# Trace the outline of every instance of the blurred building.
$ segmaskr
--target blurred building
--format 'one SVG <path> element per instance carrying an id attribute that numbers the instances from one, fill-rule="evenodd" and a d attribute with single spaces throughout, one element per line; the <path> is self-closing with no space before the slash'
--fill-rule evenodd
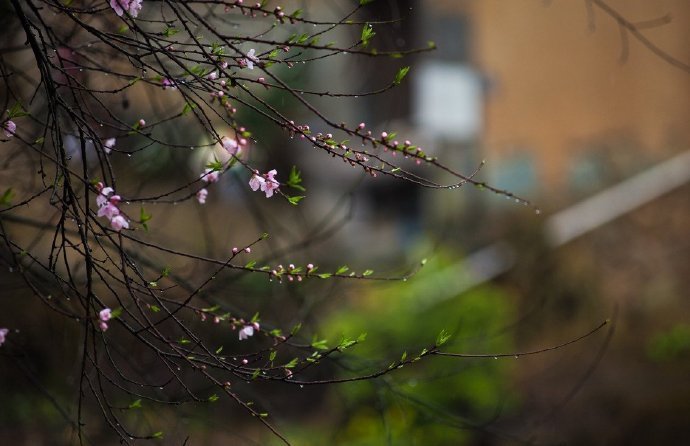
<path id="1" fill-rule="evenodd" d="M 423 21 L 418 27 L 424 38 L 436 40 L 440 50 L 423 58 L 426 65 L 456 71 L 456 82 L 468 91 L 461 105 L 452 93 L 453 104 L 444 104 L 444 111 L 455 109 L 457 114 L 476 112 L 480 117 L 459 116 L 455 118 L 456 129 L 464 128 L 461 122 L 472 122 L 476 127 L 476 137 L 494 183 L 522 193 L 546 195 L 545 191 L 587 194 L 681 151 L 690 144 L 690 128 L 687 124 L 690 108 L 690 73 L 667 62 L 652 49 L 645 47 L 594 2 L 533 0 L 525 2 L 508 2 L 497 0 L 446 0 L 433 2 L 419 2 L 415 7 L 424 14 L 414 16 Z M 680 0 L 659 2 L 610 0 L 605 3 L 639 27 L 641 33 L 654 47 L 685 63 L 690 30 L 685 25 L 690 18 L 690 3 Z M 422 108 L 415 111 L 419 115 L 428 116 L 433 104 L 425 105 L 424 98 L 444 80 L 433 70 L 422 70 L 415 95 Z M 442 134 L 448 140 L 464 144 L 475 135 L 467 131 L 464 135 Z M 476 104 L 476 93 L 466 85 L 482 85 L 482 103 Z M 475 70 L 482 82 L 470 82 L 462 71 Z"/>

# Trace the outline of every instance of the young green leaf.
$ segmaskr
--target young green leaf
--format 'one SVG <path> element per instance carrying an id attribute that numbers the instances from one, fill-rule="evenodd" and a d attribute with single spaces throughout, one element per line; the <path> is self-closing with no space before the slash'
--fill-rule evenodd
<path id="1" fill-rule="evenodd" d="M 30 114 L 23 108 L 23 107 L 19 102 L 15 102 L 12 106 L 8 111 L 8 117 L 11 119 L 26 116 Z"/>
<path id="2" fill-rule="evenodd" d="M 0 197 L 0 205 L 7 205 L 7 206 L 11 205 L 11 201 L 13 197 L 13 193 L 12 188 L 8 188 Z"/>
<path id="3" fill-rule="evenodd" d="M 303 192 L 307 190 L 301 185 L 302 181 L 301 174 L 299 170 L 293 165 L 289 174 L 289 177 L 286 185 Z"/>
<path id="4" fill-rule="evenodd" d="M 305 196 L 291 196 L 287 198 L 291 205 L 297 205 Z"/>
<path id="5" fill-rule="evenodd" d="M 394 79 L 393 84 L 395 85 L 399 85 L 408 73 L 410 69 L 409 65 L 408 67 L 403 67 L 398 70 Z"/>
<path id="6" fill-rule="evenodd" d="M 129 404 L 128 409 L 134 409 L 141 408 L 142 406 L 141 399 L 138 399 Z"/>
<path id="7" fill-rule="evenodd" d="M 450 339 L 451 335 L 447 333 L 445 329 L 441 330 L 441 331 L 437 337 L 436 342 L 436 347 L 440 346 L 444 344 Z"/>
<path id="8" fill-rule="evenodd" d="M 365 24 L 362 30 L 361 37 L 361 42 L 363 47 L 367 47 L 369 44 L 370 40 L 374 37 L 376 33 L 373 30 L 373 29 L 372 25 L 367 23 L 368 24 Z"/>

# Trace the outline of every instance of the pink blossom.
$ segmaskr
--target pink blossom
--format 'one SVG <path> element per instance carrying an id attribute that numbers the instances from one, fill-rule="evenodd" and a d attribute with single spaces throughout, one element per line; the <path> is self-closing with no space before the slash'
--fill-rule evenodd
<path id="1" fill-rule="evenodd" d="M 218 181 L 219 179 L 219 172 L 210 168 L 207 168 L 200 176 L 200 178 L 204 181 L 208 183 L 214 183 Z"/>
<path id="2" fill-rule="evenodd" d="M 142 4 L 143 0 L 131 0 L 128 10 L 131 16 L 136 18 L 141 10 L 142 8 Z"/>
<path id="3" fill-rule="evenodd" d="M 129 228 L 129 224 L 127 220 L 121 215 L 115 215 L 110 221 L 112 229 L 119 232 L 123 228 L 127 229 Z"/>
<path id="4" fill-rule="evenodd" d="M 273 195 L 273 191 L 279 188 L 280 185 L 278 181 L 273 178 L 278 172 L 274 169 L 266 173 L 266 181 L 262 185 L 261 190 L 265 192 L 267 198 L 269 198 Z"/>
<path id="5" fill-rule="evenodd" d="M 9 329 L 5 328 L 0 328 L 0 346 L 4 343 L 6 339 L 6 335 L 9 333 Z"/>
<path id="6" fill-rule="evenodd" d="M 116 138 L 107 138 L 103 143 L 104 150 L 106 154 L 109 154 L 112 150 L 116 143 Z"/>
<path id="7" fill-rule="evenodd" d="M 177 88 L 175 82 L 172 80 L 168 78 L 164 78 L 161 83 L 162 86 L 164 90 L 169 88 L 171 89 L 175 89 Z"/>
<path id="8" fill-rule="evenodd" d="M 108 325 L 107 323 L 103 321 L 99 321 L 99 328 L 104 332 L 108 329 Z"/>
<path id="9" fill-rule="evenodd" d="M 112 312 L 110 308 L 105 308 L 99 312 L 99 319 L 104 322 L 106 322 L 112 318 Z"/>
<path id="10" fill-rule="evenodd" d="M 97 215 L 99 217 L 106 217 L 108 220 L 112 220 L 116 216 L 120 214 L 119 210 L 116 206 L 111 203 L 108 203 L 100 208 L 99 209 Z"/>
<path id="11" fill-rule="evenodd" d="M 217 79 L 218 77 L 218 73 L 217 71 L 213 71 L 207 75 L 207 79 L 212 81 Z"/>
<path id="12" fill-rule="evenodd" d="M 16 123 L 11 120 L 7 120 L 3 125 L 4 131 L 5 136 L 9 138 L 13 136 L 16 132 Z"/>
<path id="13" fill-rule="evenodd" d="M 226 151 L 232 155 L 236 155 L 239 151 L 238 149 L 239 147 L 238 143 L 235 139 L 225 136 L 221 139 L 221 143 L 223 147 Z"/>
<path id="14" fill-rule="evenodd" d="M 110 5 L 114 10 L 118 16 L 122 16 L 126 10 L 132 17 L 137 17 L 142 8 L 142 0 L 110 0 Z"/>
<path id="15" fill-rule="evenodd" d="M 253 336 L 254 332 L 254 326 L 250 325 L 245 325 L 239 332 L 239 340 L 243 340 L 247 339 L 252 336 Z"/>
<path id="16" fill-rule="evenodd" d="M 110 0 L 110 5 L 114 10 L 118 16 L 122 16 L 124 12 L 125 9 L 128 9 L 131 0 Z"/>
<path id="17" fill-rule="evenodd" d="M 250 188 L 254 191 L 256 191 L 260 189 L 260 187 L 262 191 L 264 189 L 265 179 L 256 172 L 250 179 L 249 184 Z"/>
<path id="18" fill-rule="evenodd" d="M 100 190 L 100 194 L 97 196 L 96 201 L 99 208 L 105 206 L 108 201 L 108 199 L 109 195 L 113 193 L 114 189 L 111 187 L 104 187 Z"/>
<path id="19" fill-rule="evenodd" d="M 241 66 L 245 66 L 250 69 L 254 69 L 254 64 L 259 62 L 259 60 L 255 55 L 255 49 L 251 48 L 247 53 L 247 57 L 243 59 L 240 60 L 240 64 Z"/>
<path id="20" fill-rule="evenodd" d="M 196 197 L 199 203 L 201 204 L 205 204 L 208 195 L 208 191 L 206 188 L 202 188 L 197 192 Z"/>

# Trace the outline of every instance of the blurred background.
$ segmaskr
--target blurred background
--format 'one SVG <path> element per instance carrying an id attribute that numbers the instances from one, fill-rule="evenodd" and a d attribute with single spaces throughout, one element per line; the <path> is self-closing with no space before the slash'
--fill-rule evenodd
<path id="1" fill-rule="evenodd" d="M 302 321 L 307 332 L 333 341 L 367 332 L 367 341 L 319 372 L 326 376 L 347 376 L 380 367 L 431 345 L 442 328 L 453 335 L 445 350 L 490 355 L 485 358 L 432 358 L 376 380 L 320 387 L 272 386 L 241 389 L 268 408 L 277 425 L 297 445 L 681 444 L 690 435 L 690 184 L 690 57 L 688 53 L 690 4 L 685 0 L 527 1 L 474 0 L 400 1 L 377 0 L 366 7 L 360 20 L 396 20 L 389 24 L 374 24 L 373 48 L 395 50 L 436 44 L 438 50 L 403 59 L 339 56 L 279 71 L 292 87 L 364 93 L 388 84 L 402 65 L 413 67 L 401 86 L 381 95 L 344 98 L 309 98 L 335 122 L 364 123 L 375 132 L 396 132 L 460 171 L 470 173 L 486 160 L 478 177 L 527 199 L 541 211 L 469 186 L 454 190 L 430 190 L 385 178 L 373 180 L 241 110 L 239 121 L 254 133 L 247 155 L 255 165 L 277 168 L 282 181 L 293 164 L 301 169 L 307 196 L 296 210 L 285 203 L 255 201 L 242 192 L 247 179 L 239 175 L 217 186 L 206 208 L 178 206 L 175 219 L 165 217 L 173 208 L 153 212 L 157 230 L 184 246 L 211 254 L 233 245 L 267 231 L 272 241 L 257 253 L 276 262 L 313 261 L 328 270 L 345 262 L 354 270 L 372 269 L 380 276 L 395 276 L 428 259 L 422 270 L 406 282 L 337 281 L 287 286 L 238 276 L 224 278 L 215 289 L 245 312 L 261 311 L 263 320 L 280 327 Z M 36 382 L 49 383 L 53 394 L 69 400 L 70 364 L 76 327 L 35 314 L 24 321 L 26 363 L 36 380 L 0 357 L 0 441 L 9 444 L 48 444 L 68 429 Z M 132 417 L 143 423 L 171 422 L 162 444 L 181 444 L 187 434 L 191 444 L 278 444 L 277 440 L 241 415 L 229 401 L 167 410 L 145 406 Z M 209 154 L 197 149 L 193 154 L 168 154 L 164 164 L 156 153 L 137 164 L 142 168 L 175 166 L 193 179 Z M 6 291 L 0 293 L 0 325 L 29 298 L 18 279 L 3 272 Z M 315 131 L 329 131 L 287 96 L 267 89 L 263 97 Z M 288 3 L 316 17 L 341 17 L 351 4 L 309 1 Z M 563 344 L 588 332 L 606 320 L 610 322 L 595 334 L 566 347 L 532 356 L 511 355 Z M 210 229 L 211 236 L 194 238 L 194 226 L 230 214 L 229 227 Z M 358 39 L 359 27 L 330 32 L 324 40 Z M 37 327 L 64 332 L 48 350 Z M 153 187 L 165 187 L 170 178 L 162 174 Z M 98 442 L 108 444 L 105 429 Z"/>

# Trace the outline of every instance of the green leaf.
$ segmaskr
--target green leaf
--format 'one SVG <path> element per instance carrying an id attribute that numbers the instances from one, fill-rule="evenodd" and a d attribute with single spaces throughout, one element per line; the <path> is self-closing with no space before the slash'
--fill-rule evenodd
<path id="1" fill-rule="evenodd" d="M 166 27 L 164 31 L 163 30 L 163 35 L 166 37 L 171 37 L 179 32 L 180 31 L 172 27 Z"/>
<path id="2" fill-rule="evenodd" d="M 158 431 L 160 432 L 156 432 L 150 436 L 157 439 L 162 439 L 163 437 L 164 436 L 162 431 Z"/>
<path id="3" fill-rule="evenodd" d="M 369 4 L 376 0 L 360 0 L 359 2 L 360 6 L 364 6 Z"/>
<path id="4" fill-rule="evenodd" d="M 211 51 L 213 55 L 220 56 L 224 55 L 224 47 L 221 45 L 217 43 L 213 43 L 212 45 L 212 49 Z"/>
<path id="5" fill-rule="evenodd" d="M 219 396 L 215 394 L 212 394 L 208 399 L 209 402 L 214 402 L 218 400 L 219 400 Z"/>
<path id="6" fill-rule="evenodd" d="M 450 339 L 451 335 L 447 333 L 445 329 L 443 329 L 439 334 L 437 337 L 435 346 L 436 345 L 437 347 L 444 344 Z"/>
<path id="7" fill-rule="evenodd" d="M 208 168 L 212 170 L 213 171 L 222 171 L 223 167 L 223 163 L 217 159 L 213 159 L 215 160 L 210 162 L 205 166 Z"/>
<path id="8" fill-rule="evenodd" d="M 154 304 L 150 305 L 150 310 L 155 313 L 160 312 L 160 308 L 156 305 L 152 305 Z"/>
<path id="9" fill-rule="evenodd" d="M 343 338 L 340 342 L 338 346 L 338 349 L 342 351 L 356 344 L 356 341 L 347 338 Z"/>
<path id="10" fill-rule="evenodd" d="M 261 371 L 260 369 L 256 369 L 253 373 L 251 377 L 252 380 L 256 379 L 259 375 Z"/>
<path id="11" fill-rule="evenodd" d="M 250 323 L 260 322 L 259 316 L 259 312 L 256 312 L 252 317 L 250 321 Z"/>
<path id="12" fill-rule="evenodd" d="M 339 275 L 344 273 L 348 271 L 349 269 L 350 268 L 346 265 L 342 265 L 335 273 L 337 275 Z"/>
<path id="13" fill-rule="evenodd" d="M 284 365 L 282 366 L 285 368 L 292 368 L 296 367 L 299 362 L 298 358 L 293 358 L 291 361 Z"/>
<path id="14" fill-rule="evenodd" d="M 188 73 L 197 77 L 202 77 L 207 73 L 207 69 L 199 65 L 196 65 L 186 69 Z"/>
<path id="15" fill-rule="evenodd" d="M 269 361 L 272 362 L 274 361 L 277 355 L 277 351 L 273 350 L 272 350 L 269 356 Z"/>
<path id="16" fill-rule="evenodd" d="M 9 119 L 17 118 L 19 117 L 28 116 L 29 114 L 23 107 L 19 102 L 15 102 L 12 106 L 8 111 L 8 115 Z"/>
<path id="17" fill-rule="evenodd" d="M 361 42 L 363 47 L 367 47 L 368 46 L 370 41 L 376 34 L 373 30 L 373 28 L 371 24 L 368 23 L 364 25 L 364 26 L 361 33 Z"/>
<path id="18" fill-rule="evenodd" d="M 289 187 L 299 190 L 303 192 L 307 190 L 302 186 L 301 187 L 302 180 L 300 171 L 293 165 L 291 169 L 287 183 Z"/>
<path id="19" fill-rule="evenodd" d="M 141 399 L 138 399 L 136 400 L 130 404 L 129 403 L 128 409 L 134 409 L 141 408 L 142 406 Z"/>
<path id="20" fill-rule="evenodd" d="M 250 261 L 245 265 L 245 268 L 253 268 L 256 264 L 257 262 L 254 260 Z"/>
<path id="21" fill-rule="evenodd" d="M 114 319 L 119 318 L 121 315 L 123 311 L 122 307 L 119 307 L 111 311 L 111 318 Z"/>
<path id="22" fill-rule="evenodd" d="M 223 348 L 223 346 L 220 346 L 217 350 L 216 348 L 215 354 L 220 354 L 222 352 Z"/>
<path id="23" fill-rule="evenodd" d="M 305 196 L 289 196 L 288 199 L 289 203 L 296 206 Z"/>
<path id="24" fill-rule="evenodd" d="M 152 216 L 151 214 L 147 214 L 143 206 L 140 209 L 140 216 L 139 218 L 140 222 L 146 231 L 148 231 L 148 226 L 147 221 L 151 220 Z"/>
<path id="25" fill-rule="evenodd" d="M 321 273 L 323 274 L 318 274 L 318 277 L 322 279 L 326 279 L 331 277 L 333 275 L 330 273 Z"/>
<path id="26" fill-rule="evenodd" d="M 188 102 L 186 102 L 181 113 L 183 115 L 184 115 L 188 113 L 192 110 L 197 107 L 196 104 L 191 104 Z"/>
<path id="27" fill-rule="evenodd" d="M 300 330 L 303 324 L 299 323 L 292 327 L 291 331 L 291 335 L 296 335 Z"/>
<path id="28" fill-rule="evenodd" d="M 373 274 L 374 272 L 373 270 L 369 269 L 365 270 L 362 274 L 362 276 L 369 276 Z"/>
<path id="29" fill-rule="evenodd" d="M 7 206 L 11 205 L 11 201 L 13 197 L 14 193 L 13 194 L 12 188 L 8 188 L 0 197 L 0 205 L 7 205 Z"/>
<path id="30" fill-rule="evenodd" d="M 314 336 L 311 343 L 311 347 L 316 348 L 314 349 L 324 350 L 328 349 L 327 343 L 327 339 L 323 339 L 319 340 L 315 334 Z"/>
<path id="31" fill-rule="evenodd" d="M 408 73 L 410 69 L 409 65 L 408 67 L 403 67 L 398 70 L 394 79 L 393 84 L 395 85 L 399 85 Z"/>

